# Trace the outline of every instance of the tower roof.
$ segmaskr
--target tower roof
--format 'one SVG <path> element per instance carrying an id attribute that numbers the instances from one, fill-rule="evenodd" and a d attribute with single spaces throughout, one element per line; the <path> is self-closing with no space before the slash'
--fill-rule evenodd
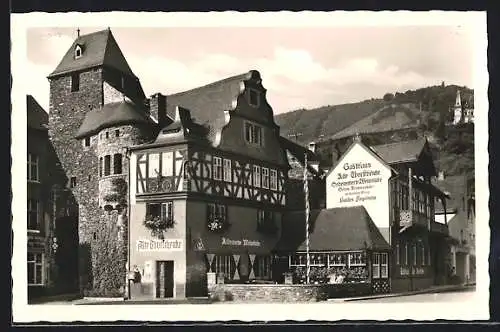
<path id="1" fill-rule="evenodd" d="M 125 58 L 112 34 L 111 30 L 106 29 L 77 37 L 56 68 L 47 78 L 54 77 L 76 71 L 84 70 L 99 66 L 110 67 L 116 69 L 125 74 L 135 77 Z M 81 51 L 81 55 L 78 57 L 75 56 L 77 46 Z"/>

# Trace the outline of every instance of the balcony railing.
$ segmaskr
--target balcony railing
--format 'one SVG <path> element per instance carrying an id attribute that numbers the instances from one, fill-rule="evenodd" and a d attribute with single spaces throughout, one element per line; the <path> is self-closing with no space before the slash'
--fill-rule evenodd
<path id="1" fill-rule="evenodd" d="M 399 210 L 399 216 L 400 226 L 403 227 L 415 226 L 416 225 L 427 228 L 430 223 L 430 231 L 442 234 L 448 234 L 448 227 L 447 225 L 436 222 L 425 215 L 421 213 L 411 210 Z"/>
<path id="2" fill-rule="evenodd" d="M 402 227 L 406 227 L 416 225 L 427 227 L 429 221 L 428 217 L 412 210 L 400 210 L 399 214 L 400 216 L 400 226 Z"/>
<path id="3" fill-rule="evenodd" d="M 431 232 L 433 232 L 443 234 L 449 234 L 449 230 L 447 225 L 440 223 L 436 222 L 432 222 L 431 225 Z"/>

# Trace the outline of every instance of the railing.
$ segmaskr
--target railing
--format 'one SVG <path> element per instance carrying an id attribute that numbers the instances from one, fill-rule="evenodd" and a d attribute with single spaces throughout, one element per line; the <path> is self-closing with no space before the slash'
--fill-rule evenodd
<path id="1" fill-rule="evenodd" d="M 405 227 L 415 225 L 419 225 L 427 227 L 429 221 L 429 217 L 428 217 L 423 214 L 419 213 L 412 210 L 400 210 L 399 213 L 400 219 L 399 217 L 401 227 Z"/>
<path id="2" fill-rule="evenodd" d="M 449 233 L 448 226 L 444 224 L 436 222 L 432 222 L 431 225 L 431 232 L 434 232 L 442 234 L 447 234 Z"/>

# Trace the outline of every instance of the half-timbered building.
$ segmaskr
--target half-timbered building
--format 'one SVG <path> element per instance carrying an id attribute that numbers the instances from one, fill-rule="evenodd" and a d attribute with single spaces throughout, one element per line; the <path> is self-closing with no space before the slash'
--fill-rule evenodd
<path id="1" fill-rule="evenodd" d="M 286 185 L 289 167 L 285 151 L 282 145 L 278 127 L 273 118 L 273 110 L 266 100 L 266 90 L 262 85 L 259 72 L 251 71 L 242 75 L 232 77 L 199 88 L 168 96 L 158 95 L 158 114 L 165 114 L 169 124 L 164 127 L 154 141 L 130 148 L 130 269 L 136 273 L 130 275 L 130 297 L 179 297 L 205 295 L 207 287 L 207 274 L 215 273 L 218 282 L 248 282 L 254 280 L 272 280 L 271 253 L 280 237 L 282 217 L 286 204 Z"/>

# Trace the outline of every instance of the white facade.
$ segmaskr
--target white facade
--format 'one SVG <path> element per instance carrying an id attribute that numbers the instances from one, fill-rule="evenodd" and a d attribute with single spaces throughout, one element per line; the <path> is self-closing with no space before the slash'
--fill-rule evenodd
<path id="1" fill-rule="evenodd" d="M 326 209 L 342 207 L 364 206 L 370 216 L 378 228 L 387 228 L 390 226 L 389 203 L 389 180 L 392 174 L 391 168 L 368 148 L 364 146 L 359 142 L 355 142 L 339 161 L 337 165 L 328 174 L 326 180 Z M 390 243 L 390 239 L 386 238 L 386 242 Z"/>

